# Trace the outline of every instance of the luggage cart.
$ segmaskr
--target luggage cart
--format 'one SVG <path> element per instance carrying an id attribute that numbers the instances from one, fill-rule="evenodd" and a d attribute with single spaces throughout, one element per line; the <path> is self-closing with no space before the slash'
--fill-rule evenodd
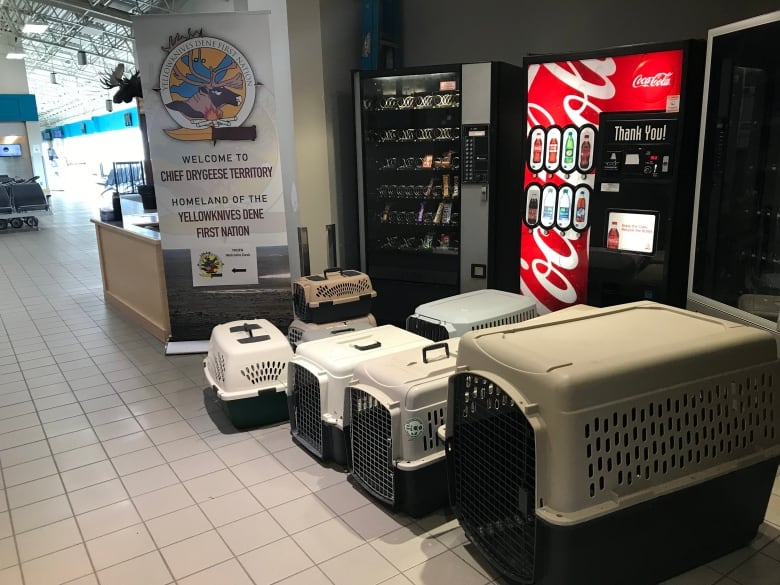
<path id="1" fill-rule="evenodd" d="M 7 183 L 0 186 L 0 230 L 5 230 L 9 227 L 16 229 L 26 226 L 38 230 L 40 216 L 51 214 L 49 201 L 38 182 L 28 182 L 18 183 Z"/>

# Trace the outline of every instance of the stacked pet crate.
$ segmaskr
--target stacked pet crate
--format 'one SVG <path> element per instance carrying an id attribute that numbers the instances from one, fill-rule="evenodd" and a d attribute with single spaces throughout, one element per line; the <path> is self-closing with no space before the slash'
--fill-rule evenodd
<path id="1" fill-rule="evenodd" d="M 376 322 L 371 312 L 371 303 L 376 294 L 367 275 L 359 271 L 330 268 L 324 271 L 323 275 L 313 275 L 300 278 L 293 286 L 293 295 L 295 319 L 288 328 L 288 340 L 293 349 L 300 343 L 375 327 Z"/>
<path id="2" fill-rule="evenodd" d="M 455 371 L 459 340 L 456 338 L 370 360 L 355 367 L 353 380 L 346 390 L 350 424 L 350 468 L 353 478 L 371 494 L 386 504 L 417 517 L 424 515 L 447 504 L 447 484 L 444 446 L 437 433 L 438 428 L 445 423 L 449 378 Z"/>
<path id="3" fill-rule="evenodd" d="M 466 535 L 496 569 L 511 582 L 544 585 L 647 585 L 659 582 L 749 544 L 763 520 L 780 458 L 780 368 L 774 336 L 758 329 L 649 302 L 600 309 L 574 308 L 515 325 L 467 333 L 460 341 L 456 373 L 450 378 L 445 447 L 452 504 Z"/>
<path id="4" fill-rule="evenodd" d="M 490 289 L 485 289 L 453 296 L 423 304 L 417 307 L 414 314 L 408 317 L 406 323 L 407 330 L 437 341 L 461 336 L 469 331 L 519 323 L 537 316 L 536 304 L 530 298 L 513 293 Z"/>
<path id="5" fill-rule="evenodd" d="M 293 352 L 284 334 L 266 319 L 228 322 L 214 327 L 210 338 L 207 356 L 203 363 L 205 376 L 234 426 L 238 428 L 246 428 L 279 422 L 288 419 L 286 394 L 288 361 L 293 357 Z"/>

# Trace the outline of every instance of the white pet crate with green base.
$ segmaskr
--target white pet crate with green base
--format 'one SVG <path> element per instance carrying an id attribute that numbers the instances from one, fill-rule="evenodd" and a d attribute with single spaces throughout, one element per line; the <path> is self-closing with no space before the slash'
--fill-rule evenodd
<path id="1" fill-rule="evenodd" d="M 244 428 L 259 426 L 287 420 L 288 416 L 286 392 L 288 362 L 293 356 L 293 352 L 284 334 L 266 319 L 228 322 L 214 327 L 209 343 L 208 354 L 204 362 L 204 370 L 207 381 L 216 392 L 221 404 L 235 427 Z"/>
<path id="2" fill-rule="evenodd" d="M 322 324 L 306 322 L 296 319 L 289 326 L 287 336 L 291 346 L 295 350 L 298 344 L 342 334 L 376 327 L 376 321 L 372 314 L 369 314 L 364 316 L 330 323 L 322 323 Z"/>
<path id="3" fill-rule="evenodd" d="M 467 333 L 460 341 L 457 372 L 450 380 L 445 446 L 451 497 L 457 518 L 468 537 L 499 573 L 513 583 L 545 585 L 653 585 L 750 544 L 763 520 L 780 459 L 780 368 L 774 336 L 762 330 L 650 302 L 641 302 L 601 309 L 563 311 L 517 325 Z"/>
<path id="4" fill-rule="evenodd" d="M 384 503 L 416 517 L 420 517 L 448 504 L 447 481 L 444 447 L 436 432 L 445 421 L 449 378 L 455 371 L 459 340 L 456 338 L 366 361 L 354 368 L 354 380 L 347 389 L 349 408 L 351 452 L 350 465 L 351 476 L 370 493 Z"/>

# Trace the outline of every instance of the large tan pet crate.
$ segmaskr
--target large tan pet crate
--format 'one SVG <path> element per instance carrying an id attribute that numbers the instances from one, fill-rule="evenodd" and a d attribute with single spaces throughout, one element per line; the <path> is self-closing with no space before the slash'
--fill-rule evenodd
<path id="1" fill-rule="evenodd" d="M 537 316 L 536 304 L 531 298 L 514 293 L 490 289 L 485 289 L 460 294 L 420 305 L 415 309 L 415 313 L 407 317 L 406 329 L 435 341 L 439 341 L 450 338 L 459 337 L 469 331 L 523 322 Z"/>
<path id="2" fill-rule="evenodd" d="M 223 407 L 234 426 L 241 428 L 263 425 L 288 419 L 286 392 L 288 362 L 293 356 L 293 352 L 284 334 L 266 319 L 255 320 L 237 321 L 219 325 L 213 328 L 204 365 L 206 379 L 215 391 Z"/>
<path id="3" fill-rule="evenodd" d="M 354 368 L 355 382 L 347 388 L 350 418 L 350 469 L 353 477 L 370 493 L 380 500 L 413 516 L 421 516 L 446 505 L 448 500 L 444 446 L 437 434 L 438 427 L 445 423 L 449 376 L 455 371 L 459 340 L 457 338 L 367 361 Z"/>
<path id="4" fill-rule="evenodd" d="M 412 348 L 419 348 L 431 344 L 429 340 L 394 326 L 388 325 L 299 344 L 296 355 L 291 359 L 288 374 L 288 386 L 289 412 L 292 436 L 298 443 L 323 460 L 333 460 L 342 465 L 348 465 L 347 437 L 350 417 L 345 411 L 345 388 L 353 379 L 353 369 L 363 361 Z"/>
<path id="5" fill-rule="evenodd" d="M 326 338 L 333 336 L 376 327 L 376 321 L 372 314 L 352 319 L 323 324 L 311 323 L 306 322 L 296 319 L 291 323 L 288 329 L 288 340 L 293 349 L 300 343 Z"/>
<path id="6" fill-rule="evenodd" d="M 367 275 L 359 271 L 332 268 L 324 270 L 323 275 L 313 275 L 300 278 L 293 285 L 293 297 L 295 318 L 305 322 L 326 323 L 350 319 L 367 315 L 371 312 L 371 303 L 376 294 Z"/>
<path id="7" fill-rule="evenodd" d="M 451 495 L 456 514 L 468 537 L 501 574 L 513 582 L 544 585 L 646 585 L 657 583 L 750 543 L 763 519 L 780 458 L 780 370 L 774 336 L 761 330 L 649 302 L 599 309 L 573 309 L 512 326 L 465 334 L 460 343 L 457 373 L 450 379 L 446 448 Z"/>

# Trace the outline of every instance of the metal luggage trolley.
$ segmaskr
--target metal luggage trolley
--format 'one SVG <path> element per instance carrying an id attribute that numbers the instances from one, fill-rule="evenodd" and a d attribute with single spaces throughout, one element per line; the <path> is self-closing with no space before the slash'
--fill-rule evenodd
<path id="1" fill-rule="evenodd" d="M 451 496 L 455 512 L 468 537 L 498 571 L 513 582 L 542 585 L 652 585 L 749 544 L 763 520 L 780 458 L 780 368 L 774 336 L 758 329 L 654 303 L 642 302 L 601 309 L 573 308 L 513 326 L 467 333 L 460 341 L 457 373 L 450 379 L 445 447 Z"/>

